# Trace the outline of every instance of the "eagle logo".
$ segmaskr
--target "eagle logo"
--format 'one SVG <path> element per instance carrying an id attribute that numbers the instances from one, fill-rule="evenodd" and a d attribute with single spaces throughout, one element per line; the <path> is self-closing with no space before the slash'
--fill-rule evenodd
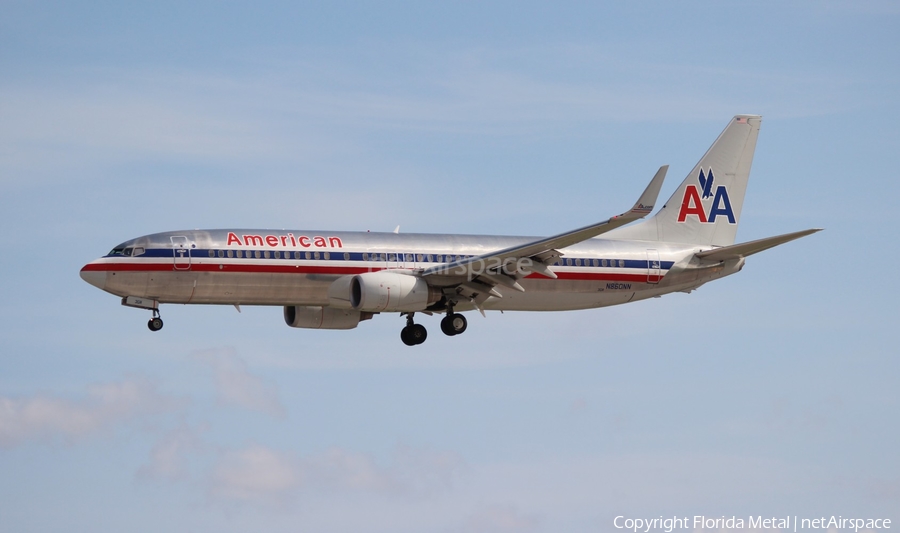
<path id="1" fill-rule="evenodd" d="M 712 190 L 714 179 L 712 168 L 710 168 L 705 176 L 703 171 L 701 167 L 699 174 L 699 182 L 702 189 L 702 198 L 706 199 L 712 196 Z"/>

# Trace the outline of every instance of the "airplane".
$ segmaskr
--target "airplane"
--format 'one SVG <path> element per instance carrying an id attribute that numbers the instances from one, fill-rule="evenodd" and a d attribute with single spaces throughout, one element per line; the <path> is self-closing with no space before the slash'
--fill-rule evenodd
<path id="1" fill-rule="evenodd" d="M 817 228 L 734 244 L 761 121 L 758 115 L 736 115 L 664 205 L 650 218 L 669 166 L 661 166 L 630 211 L 600 222 L 546 238 L 502 236 L 363 232 L 220 229 L 165 232 L 135 238 L 118 245 L 106 255 L 85 265 L 79 274 L 86 282 L 121 298 L 122 305 L 152 311 L 148 328 L 155 332 L 164 327 L 159 310 L 162 303 L 232 305 L 281 306 L 288 327 L 347 330 L 379 313 L 398 313 L 407 319 L 400 338 L 409 347 L 425 342 L 428 330 L 413 319 L 416 314 L 443 314 L 439 329 L 450 337 L 467 331 L 466 311 L 553 311 L 587 309 L 628 303 L 675 292 L 689 293 L 706 283 L 741 271 L 746 257 L 821 230 Z"/>

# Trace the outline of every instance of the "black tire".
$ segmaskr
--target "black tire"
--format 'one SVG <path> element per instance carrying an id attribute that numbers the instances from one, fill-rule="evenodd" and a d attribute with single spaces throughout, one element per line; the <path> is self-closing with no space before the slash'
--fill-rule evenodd
<path id="1" fill-rule="evenodd" d="M 425 327 L 420 324 L 415 324 L 410 327 L 409 337 L 413 342 L 413 344 L 417 345 L 422 344 L 426 340 L 427 336 L 427 331 Z"/>
<path id="2" fill-rule="evenodd" d="M 148 321 L 148 328 L 152 331 L 159 331 L 163 326 L 163 321 L 158 317 L 154 317 Z"/>
<path id="3" fill-rule="evenodd" d="M 452 336 L 456 334 L 453 328 L 452 319 L 453 315 L 447 315 L 441 320 L 440 325 L 441 330 L 444 334 L 448 336 Z"/>
<path id="4" fill-rule="evenodd" d="M 411 329 L 408 325 L 407 327 L 402 328 L 400 336 L 403 343 L 408 346 L 412 346 L 416 344 L 414 340 L 411 335 Z"/>

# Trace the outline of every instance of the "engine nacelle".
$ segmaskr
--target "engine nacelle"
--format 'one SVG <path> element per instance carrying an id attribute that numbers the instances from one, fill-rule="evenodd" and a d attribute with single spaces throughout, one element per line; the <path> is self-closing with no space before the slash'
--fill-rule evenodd
<path id="1" fill-rule="evenodd" d="M 312 306 L 284 306 L 284 319 L 287 325 L 296 328 L 319 329 L 355 329 L 360 321 L 372 318 L 372 314 L 353 310 L 335 309 L 330 307 Z"/>
<path id="2" fill-rule="evenodd" d="M 412 275 L 387 271 L 358 274 L 347 280 L 336 280 L 333 291 L 329 291 L 329 296 L 338 291 L 343 292 L 345 286 L 350 290 L 346 296 L 333 300 L 348 302 L 352 310 L 367 312 L 406 312 L 421 311 L 442 298 L 441 291 L 430 286 L 421 278 Z"/>

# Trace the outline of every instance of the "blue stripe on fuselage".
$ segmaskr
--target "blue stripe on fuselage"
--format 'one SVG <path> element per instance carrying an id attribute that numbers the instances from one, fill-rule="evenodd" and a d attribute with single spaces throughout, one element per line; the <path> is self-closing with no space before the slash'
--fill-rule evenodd
<path id="1" fill-rule="evenodd" d="M 320 261 L 391 263 L 399 262 L 406 263 L 416 263 L 441 264 L 447 261 L 418 261 L 416 256 L 449 256 L 455 258 L 468 258 L 474 256 L 457 254 L 429 254 L 392 252 L 394 255 L 413 256 L 413 259 L 383 259 L 393 254 L 386 252 L 356 252 L 292 250 L 232 250 L 232 257 L 219 257 L 218 251 L 227 252 L 223 249 L 198 249 L 190 249 L 191 259 L 201 261 L 222 259 L 259 260 Z M 593 257 L 565 257 L 552 266 L 568 268 L 607 268 L 647 269 L 651 266 L 647 260 L 617 259 L 604 259 Z M 143 254 L 129 257 L 174 259 L 173 248 L 146 248 Z M 660 268 L 667 271 L 674 265 L 674 261 L 660 261 Z M 110 254 L 105 257 L 127 257 L 120 254 Z M 234 257 L 234 252 L 241 252 L 242 257 Z M 601 266 L 594 266 L 593 261 L 601 261 Z M 279 257 L 273 257 L 274 252 L 278 252 Z M 372 259 L 373 255 L 378 255 L 379 259 Z M 569 260 L 579 264 L 568 264 Z M 265 257 L 265 252 L 269 252 L 269 257 Z M 328 258 L 323 257 L 325 253 L 329 254 Z M 319 253 L 318 259 L 313 255 Z M 344 254 L 349 254 L 346 259 Z M 213 256 L 209 255 L 212 250 Z M 309 258 L 305 257 L 308 252 Z"/>

